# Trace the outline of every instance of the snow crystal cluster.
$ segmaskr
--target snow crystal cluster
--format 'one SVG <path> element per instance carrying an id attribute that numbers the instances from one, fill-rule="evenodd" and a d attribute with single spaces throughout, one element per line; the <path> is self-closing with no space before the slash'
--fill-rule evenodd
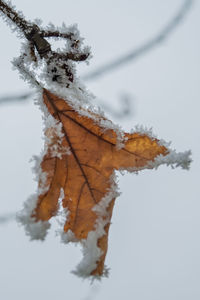
<path id="1" fill-rule="evenodd" d="M 84 278 L 91 277 L 91 272 L 96 269 L 97 263 L 103 254 L 101 249 L 97 245 L 99 239 L 105 235 L 105 226 L 110 222 L 110 218 L 109 214 L 107 210 L 112 200 L 117 198 L 121 194 L 118 192 L 117 177 L 114 171 L 110 178 L 110 189 L 108 190 L 106 195 L 102 198 L 100 202 L 93 207 L 93 211 L 97 214 L 98 217 L 94 226 L 95 230 L 89 232 L 87 239 L 83 239 L 78 242 L 71 230 L 66 233 L 61 232 L 61 241 L 64 243 L 73 242 L 77 243 L 77 242 L 81 243 L 83 251 L 83 256 L 82 261 L 78 264 L 77 269 L 71 272 L 78 276 Z M 104 265 L 104 271 L 102 276 L 107 277 L 109 272 L 108 268 Z M 100 277 L 96 275 L 95 278 L 100 280 Z"/>
<path id="2" fill-rule="evenodd" d="M 50 227 L 50 223 L 47 221 L 40 221 L 36 222 L 32 215 L 36 207 L 39 194 L 40 193 L 36 193 L 32 195 L 31 195 L 24 204 L 24 206 L 22 210 L 17 215 L 17 219 L 20 224 L 24 225 L 26 234 L 30 237 L 31 240 L 44 240 Z"/>
<path id="3" fill-rule="evenodd" d="M 7 13 L 6 8 L 4 8 L 2 7 L 0 11 L 1 18 L 5 21 L 10 28 L 11 28 L 12 32 L 16 32 L 18 37 L 21 38 L 25 37 L 24 36 L 21 29 L 17 26 L 16 25 L 12 20 L 7 17 Z M 16 11 L 16 6 L 11 3 L 13 2 L 9 1 L 3 1 L 14 11 Z M 24 19 L 24 16 L 22 12 L 21 11 L 17 11 L 17 15 L 20 16 L 18 17 Z M 10 16 L 13 17 L 14 17 L 14 14 L 10 13 Z"/>

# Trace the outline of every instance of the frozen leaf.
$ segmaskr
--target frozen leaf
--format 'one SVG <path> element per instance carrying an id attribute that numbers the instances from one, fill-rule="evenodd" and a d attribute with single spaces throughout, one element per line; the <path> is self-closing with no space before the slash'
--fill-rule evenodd
<path id="1" fill-rule="evenodd" d="M 87 275 L 93 275 L 102 276 L 104 268 L 104 262 L 107 250 L 109 227 L 115 198 L 117 194 L 115 190 L 115 185 L 112 178 L 114 170 L 124 170 L 133 168 L 135 170 L 143 168 L 151 162 L 159 155 L 166 155 L 168 152 L 166 148 L 158 143 L 158 139 L 152 138 L 145 134 L 133 133 L 132 134 L 126 133 L 123 136 L 124 145 L 120 148 L 115 146 L 118 144 L 118 137 L 115 130 L 99 126 L 100 122 L 105 124 L 106 119 L 98 116 L 91 112 L 92 118 L 81 115 L 76 111 L 64 100 L 58 97 L 46 90 L 43 90 L 43 98 L 50 114 L 57 120 L 58 124 L 62 124 L 62 133 L 57 134 L 57 130 L 53 127 L 46 130 L 46 135 L 48 139 L 48 149 L 41 163 L 42 171 L 46 178 L 40 184 L 43 191 L 39 196 L 36 207 L 32 216 L 36 221 L 47 221 L 51 218 L 56 215 L 58 208 L 58 201 L 61 188 L 64 192 L 62 203 L 63 207 L 68 210 L 68 217 L 64 226 L 64 232 L 73 234 L 73 240 L 78 241 L 85 242 L 85 248 L 90 248 L 91 243 L 90 238 L 97 243 L 92 247 L 97 250 L 93 258 L 93 266 L 90 261 L 91 268 L 85 267 Z M 58 150 L 58 155 L 52 155 L 52 148 Z M 64 149 L 68 149 L 65 154 Z M 84 273 L 84 269 L 80 272 Z"/>
<path id="2" fill-rule="evenodd" d="M 45 117 L 45 145 L 42 157 L 36 159 L 37 179 L 39 183 L 37 193 L 31 196 L 25 204 L 24 209 L 19 217 L 31 239 L 44 239 L 50 226 L 49 220 L 55 216 L 64 219 L 63 228 L 61 236 L 64 242 L 80 242 L 83 247 L 83 259 L 74 273 L 84 277 L 93 276 L 100 277 L 107 274 L 104 263 L 108 245 L 108 233 L 115 199 L 118 195 L 117 186 L 115 178 L 115 170 L 132 172 L 150 168 L 156 168 L 162 164 L 188 169 L 190 162 L 190 151 L 179 153 L 169 149 L 165 143 L 156 139 L 146 128 L 137 128 L 133 133 L 125 133 L 117 126 L 102 116 L 100 112 L 89 108 L 89 95 L 76 76 L 75 62 L 88 61 L 91 55 L 88 47 L 82 48 L 82 40 L 76 26 L 57 28 L 51 25 L 45 30 L 41 28 L 39 23 L 35 24 L 27 21 L 7 3 L 0 0 L 0 11 L 15 24 L 27 41 L 23 46 L 23 51 L 18 59 L 14 60 L 13 65 L 19 69 L 21 76 L 38 89 L 42 94 L 42 101 L 38 100 Z M 64 38 L 67 42 L 65 50 L 56 52 L 51 49 L 51 45 L 46 38 Z M 42 87 L 49 88 L 50 92 Z"/>

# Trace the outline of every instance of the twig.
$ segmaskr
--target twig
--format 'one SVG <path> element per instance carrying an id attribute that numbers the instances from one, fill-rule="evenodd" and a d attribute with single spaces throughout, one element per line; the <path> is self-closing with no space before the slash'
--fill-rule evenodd
<path id="1" fill-rule="evenodd" d="M 168 38 L 170 34 L 171 34 L 184 18 L 188 12 L 191 6 L 194 1 L 192 0 L 186 0 L 181 7 L 174 18 L 170 20 L 168 24 L 153 38 L 129 53 L 119 58 L 114 60 L 114 61 L 103 66 L 93 72 L 87 74 L 82 78 L 86 81 L 89 81 L 95 79 L 104 75 L 105 74 L 110 72 L 127 63 L 127 62 L 135 60 L 141 57 L 148 52 Z M 73 33 L 61 33 L 57 30 L 53 31 L 48 31 L 40 30 L 40 35 L 43 37 L 60 37 L 70 39 L 74 47 L 80 42 L 74 38 Z M 17 96 L 19 97 L 14 96 L 0 97 L 0 104 L 6 103 L 6 101 L 18 101 L 27 99 L 31 96 L 31 92 L 30 94 L 24 94 Z M 21 26 L 23 30 L 27 24 L 24 20 L 20 19 L 18 21 L 19 27 Z M 79 57 L 79 59 L 86 59 L 86 55 L 82 57 Z M 69 59 L 71 54 L 67 54 Z M 2 2 L 0 1 L 0 7 Z"/>
<path id="2" fill-rule="evenodd" d="M 145 54 L 160 44 L 170 36 L 170 35 L 181 22 L 185 17 L 193 3 L 193 0 L 185 0 L 183 4 L 178 11 L 174 18 L 172 18 L 164 28 L 154 37 L 146 42 L 142 45 L 126 54 L 115 59 L 109 63 L 103 65 L 96 70 L 85 75 L 82 78 L 86 81 L 94 80 L 110 72 L 111 72 L 125 64 L 136 59 L 137 59 Z"/>
<path id="3" fill-rule="evenodd" d="M 4 1 L 0 0 L 0 9 L 4 15 L 8 17 L 12 22 L 16 24 L 25 35 L 29 32 L 27 31 L 30 30 L 31 31 L 33 24 L 32 24 L 29 22 L 28 22 L 6 3 Z"/>
<path id="4" fill-rule="evenodd" d="M 108 104 L 108 101 L 100 101 L 102 100 L 97 101 L 97 105 L 101 107 L 103 110 L 111 115 L 116 118 L 121 119 L 129 118 L 133 116 L 133 97 L 130 95 L 126 93 L 126 94 L 120 96 L 118 100 L 120 107 L 120 109 L 113 109 L 113 107 Z M 11 103 L 28 101 L 34 94 L 35 93 L 33 93 L 28 92 L 17 96 L 5 96 L 1 98 L 0 99 L 0 105 Z"/>
<path id="5" fill-rule="evenodd" d="M 10 213 L 8 214 L 0 215 L 0 225 L 5 224 L 11 221 L 15 220 L 16 214 L 14 213 Z"/>
<path id="6" fill-rule="evenodd" d="M 2 96 L 0 99 L 0 105 L 7 104 L 15 102 L 21 102 L 26 101 L 34 94 L 32 93 L 28 92 L 26 93 L 20 94 L 16 96 L 10 95 L 6 96 Z"/>
<path id="7" fill-rule="evenodd" d="M 118 101 L 120 107 L 119 109 L 115 109 L 107 103 L 110 103 L 107 101 L 99 101 L 99 103 L 97 103 L 104 111 L 108 113 L 114 117 L 118 119 L 127 119 L 134 116 L 134 108 L 133 110 L 134 104 L 134 99 L 132 95 L 125 93 L 119 96 Z"/>
<path id="8" fill-rule="evenodd" d="M 72 61 L 76 62 L 81 61 L 85 61 L 89 57 L 90 53 L 81 50 L 79 39 L 78 41 L 73 32 L 65 33 L 61 33 L 58 31 L 52 31 L 40 29 L 38 25 L 31 22 L 26 21 L 24 17 L 19 13 L 14 10 L 11 6 L 4 2 L 5 1 L 0 0 L 0 10 L 3 14 L 5 18 L 6 17 L 13 22 L 22 33 L 29 43 L 29 52 L 30 50 L 32 60 L 36 62 L 37 58 L 35 52 L 36 50 L 39 55 L 41 59 L 45 59 L 48 67 L 48 71 L 53 81 L 60 83 L 62 77 L 68 81 L 73 82 L 74 77 L 73 72 L 71 65 L 68 61 Z M 69 41 L 70 45 L 70 49 L 68 53 L 58 53 L 52 50 L 50 44 L 45 37 L 58 37 L 63 38 Z M 66 86 L 70 84 L 68 82 Z M 54 67 L 51 66 L 54 65 Z"/>

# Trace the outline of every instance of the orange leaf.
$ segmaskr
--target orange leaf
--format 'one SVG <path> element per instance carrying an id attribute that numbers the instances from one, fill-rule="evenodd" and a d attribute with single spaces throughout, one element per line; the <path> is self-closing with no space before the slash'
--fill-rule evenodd
<path id="1" fill-rule="evenodd" d="M 33 216 L 36 222 L 41 221 L 47 221 L 57 213 L 58 207 L 58 201 L 61 189 L 63 189 L 64 193 L 62 204 L 69 212 L 64 227 L 64 232 L 72 234 L 75 241 L 89 241 L 89 239 L 96 235 L 96 241 L 96 253 L 94 256 L 94 260 L 85 272 L 89 275 L 101 276 L 104 271 L 104 263 L 107 250 L 108 240 L 108 234 L 114 202 L 116 196 L 115 185 L 112 179 L 114 170 L 139 169 L 147 166 L 149 162 L 153 161 L 155 157 L 161 154 L 165 156 L 168 152 L 164 146 L 159 145 L 158 140 L 152 138 L 144 134 L 134 133 L 133 134 L 125 133 L 123 138 L 124 144 L 121 148 L 117 146 L 118 142 L 118 136 L 114 129 L 106 129 L 98 124 L 107 122 L 107 120 L 91 112 L 89 117 L 80 114 L 69 104 L 64 100 L 59 98 L 47 90 L 43 90 L 43 100 L 50 114 L 62 125 L 58 135 L 54 127 L 50 128 L 46 131 L 46 135 L 49 139 L 48 148 L 41 164 L 42 173 L 46 174 L 45 187 L 46 187 L 40 195 Z M 40 186 L 45 185 L 40 180 Z M 56 149 L 57 155 L 52 154 Z M 79 271 L 84 273 L 84 269 Z"/>

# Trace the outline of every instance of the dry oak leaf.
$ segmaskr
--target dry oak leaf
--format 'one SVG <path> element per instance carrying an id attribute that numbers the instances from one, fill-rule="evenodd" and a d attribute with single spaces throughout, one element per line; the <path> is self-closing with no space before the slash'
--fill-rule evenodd
<path id="1" fill-rule="evenodd" d="M 91 118 L 86 116 L 81 115 L 67 102 L 44 89 L 43 92 L 43 99 L 49 113 L 61 124 L 62 137 L 53 137 L 41 164 L 42 171 L 46 173 L 46 186 L 49 188 L 39 195 L 36 207 L 33 214 L 35 221 L 47 221 L 52 217 L 56 215 L 58 208 L 58 201 L 61 189 L 63 189 L 64 193 L 62 204 L 69 211 L 64 227 L 64 233 L 70 232 L 73 233 L 75 240 L 80 241 L 86 240 L 91 232 L 94 233 L 98 231 L 98 225 L 100 221 L 103 225 L 103 229 L 101 233 L 97 233 L 96 247 L 100 250 L 94 262 L 85 272 L 87 276 L 101 276 L 104 271 L 104 263 L 107 250 L 108 240 L 108 234 L 116 193 L 110 193 L 110 198 L 106 197 L 112 189 L 112 175 L 115 170 L 125 170 L 131 168 L 139 169 L 145 167 L 159 155 L 166 155 L 168 152 L 166 148 L 160 145 L 158 140 L 152 138 L 144 134 L 135 133 L 131 134 L 127 133 L 124 134 L 124 146 L 120 149 L 116 147 L 118 138 L 114 129 L 106 129 L 99 125 L 100 121 L 105 119 L 91 112 Z M 61 151 L 62 155 L 52 155 L 52 147 L 56 145 L 55 149 L 71 149 L 67 153 Z M 96 208 L 98 205 L 103 207 L 101 213 Z M 46 136 L 50 135 L 47 129 Z"/>

